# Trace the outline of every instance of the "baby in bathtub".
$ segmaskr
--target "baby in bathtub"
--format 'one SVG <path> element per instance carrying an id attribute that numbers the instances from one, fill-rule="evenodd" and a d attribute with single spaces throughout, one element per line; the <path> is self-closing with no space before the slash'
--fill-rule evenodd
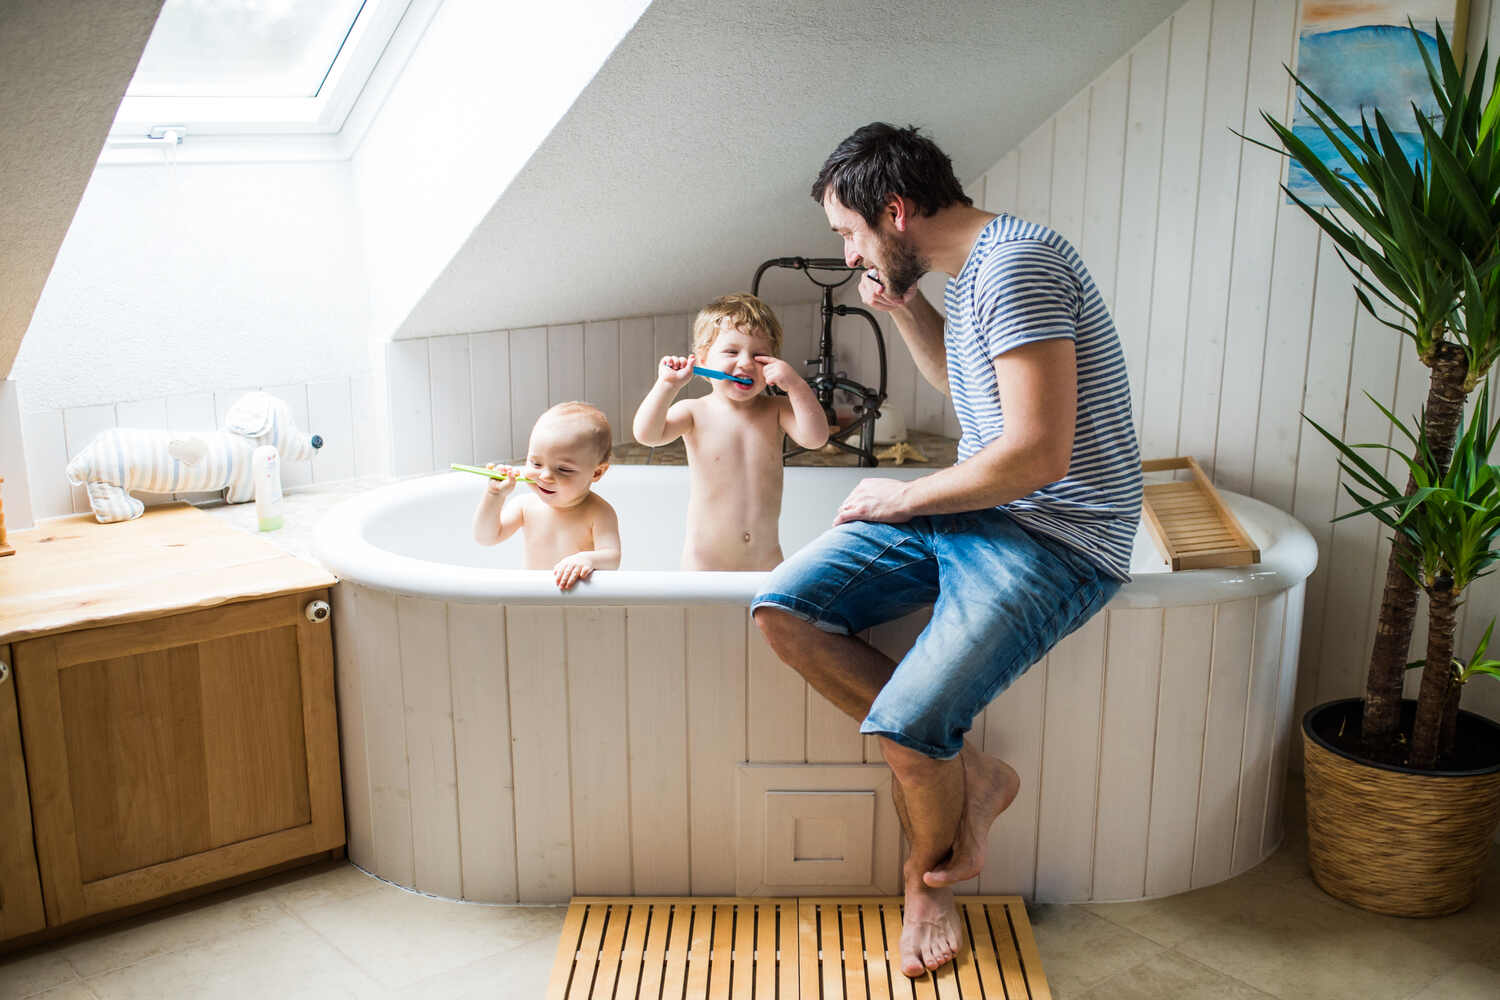
<path id="1" fill-rule="evenodd" d="M 690 490 L 682 568 L 689 570 L 770 570 L 782 561 L 778 532 L 783 480 L 783 434 L 807 449 L 823 447 L 829 434 L 825 414 L 809 386 L 790 365 L 778 358 L 783 330 L 771 309 L 754 295 L 736 294 L 719 298 L 699 312 L 693 326 L 692 357 L 666 356 L 659 362 L 658 379 L 634 415 L 633 434 L 642 445 L 659 446 L 683 436 L 690 470 Z M 714 378 L 712 392 L 704 397 L 673 402 L 678 392 L 693 376 L 694 364 L 750 380 L 749 384 Z M 778 386 L 787 396 L 765 394 L 766 386 Z"/>
<path id="2" fill-rule="evenodd" d="M 530 437 L 525 466 L 501 468 L 508 474 L 504 480 L 491 480 L 474 515 L 473 536 L 482 545 L 493 545 L 524 529 L 524 568 L 539 570 L 551 569 L 558 589 L 567 591 L 599 569 L 617 569 L 622 558 L 617 516 L 610 504 L 592 492 L 592 486 L 608 469 L 612 436 L 606 415 L 588 403 L 568 402 L 551 407 L 537 420 Z M 514 491 L 518 475 L 533 480 L 530 493 L 505 502 Z"/>

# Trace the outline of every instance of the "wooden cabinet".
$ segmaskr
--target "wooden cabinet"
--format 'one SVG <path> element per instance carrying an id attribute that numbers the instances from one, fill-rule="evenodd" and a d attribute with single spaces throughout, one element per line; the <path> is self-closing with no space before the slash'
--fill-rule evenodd
<path id="1" fill-rule="evenodd" d="M 9 668 L 0 685 L 0 940 L 3 951 L 121 911 L 134 911 L 265 870 L 326 856 L 344 844 L 334 693 L 331 624 L 327 614 L 307 616 L 309 602 L 326 602 L 335 579 L 324 570 L 188 504 L 156 506 L 135 520 L 101 526 L 89 515 L 54 519 L 9 536 L 17 554 L 0 561 L 0 656 Z"/>
<path id="2" fill-rule="evenodd" d="M 65 923 L 336 848 L 344 843 L 329 621 L 306 615 L 308 602 L 328 599 L 326 589 L 259 599 L 156 618 L 59 633 L 15 643 L 12 648 L 36 847 L 48 925 Z"/>
<path id="3" fill-rule="evenodd" d="M 0 941 L 41 929 L 45 921 L 32 834 L 30 807 L 15 695 L 14 676 L 10 648 L 0 643 Z"/>

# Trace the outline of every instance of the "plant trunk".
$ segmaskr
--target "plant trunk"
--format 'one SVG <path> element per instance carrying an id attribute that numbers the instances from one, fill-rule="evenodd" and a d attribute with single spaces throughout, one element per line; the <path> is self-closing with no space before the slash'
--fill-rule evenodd
<path id="1" fill-rule="evenodd" d="M 1428 590 L 1429 606 L 1429 631 L 1425 664 L 1423 668 L 1411 745 L 1409 764 L 1412 768 L 1431 769 L 1435 764 L 1439 749 L 1442 722 L 1452 682 L 1452 655 L 1456 623 L 1457 595 L 1451 585 L 1445 588 L 1432 587 Z"/>
<path id="2" fill-rule="evenodd" d="M 1456 737 L 1456 726 L 1463 687 L 1456 679 L 1450 677 L 1450 684 L 1444 705 L 1439 738 L 1439 759 L 1451 757 L 1455 749 Z"/>
<path id="3" fill-rule="evenodd" d="M 1417 585 L 1400 566 L 1406 547 L 1398 537 L 1392 545 L 1375 639 L 1367 676 L 1362 733 L 1366 753 L 1376 759 L 1389 759 L 1398 729 L 1405 667 L 1416 615 Z M 1424 419 L 1430 445 L 1442 472 L 1446 471 L 1462 419 L 1462 412 L 1466 395 L 1463 386 L 1467 371 L 1467 357 L 1460 346 L 1442 339 L 1435 346 Z M 1415 490 L 1415 484 L 1409 476 L 1405 491 L 1408 496 Z"/>

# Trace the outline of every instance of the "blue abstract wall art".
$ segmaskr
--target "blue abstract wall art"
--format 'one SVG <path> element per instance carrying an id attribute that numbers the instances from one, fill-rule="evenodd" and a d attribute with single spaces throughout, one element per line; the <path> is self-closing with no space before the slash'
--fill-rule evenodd
<path id="1" fill-rule="evenodd" d="M 1373 111 L 1378 108 L 1415 164 L 1422 155 L 1422 140 L 1412 109 L 1413 103 L 1431 118 L 1437 115 L 1422 59 L 1407 23 L 1409 17 L 1422 35 L 1422 43 L 1435 65 L 1437 58 L 1434 22 L 1440 23 L 1456 52 L 1462 53 L 1462 38 L 1455 38 L 1454 28 L 1466 14 L 1467 0 L 1410 0 L 1392 3 L 1351 0 L 1304 0 L 1300 16 L 1297 75 L 1355 128 L 1363 111 L 1373 130 Z M 1347 176 L 1353 174 L 1302 106 L 1301 92 L 1293 120 L 1293 131 L 1332 169 Z M 1287 188 L 1314 207 L 1333 204 L 1304 168 L 1293 159 L 1288 167 Z"/>

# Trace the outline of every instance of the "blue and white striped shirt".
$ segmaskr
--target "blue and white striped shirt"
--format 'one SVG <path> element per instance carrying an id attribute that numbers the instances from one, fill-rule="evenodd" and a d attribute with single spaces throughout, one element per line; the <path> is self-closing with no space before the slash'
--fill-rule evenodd
<path id="1" fill-rule="evenodd" d="M 1003 214 L 991 221 L 979 235 L 960 274 L 947 283 L 945 341 L 950 393 L 962 431 L 957 461 L 968 459 L 1004 433 L 1004 422 L 993 365 L 995 358 L 1021 345 L 1063 337 L 1074 340 L 1077 366 L 1077 411 L 1071 460 L 1065 478 L 1002 506 L 1028 529 L 1067 544 L 1117 579 L 1128 581 L 1131 552 L 1142 506 L 1142 477 L 1123 354 L 1112 319 L 1075 248 L 1051 229 Z"/>

